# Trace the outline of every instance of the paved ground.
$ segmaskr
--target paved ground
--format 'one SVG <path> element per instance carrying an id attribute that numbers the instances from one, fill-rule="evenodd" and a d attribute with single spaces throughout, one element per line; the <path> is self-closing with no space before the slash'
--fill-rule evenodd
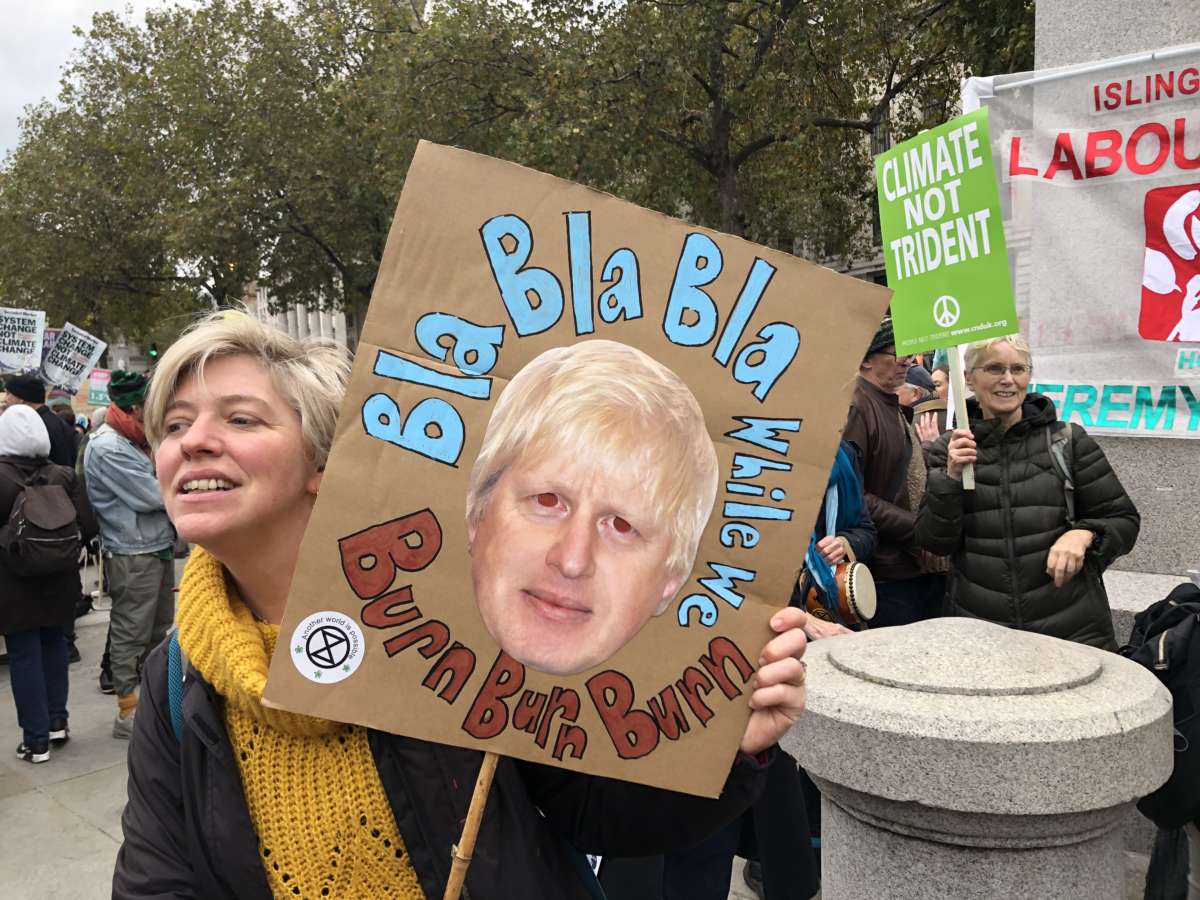
<path id="1" fill-rule="evenodd" d="M 84 661 L 71 666 L 70 720 L 72 740 L 45 765 L 31 765 L 18 760 L 13 752 L 20 738 L 5 665 L 0 667 L 0 821 L 8 827 L 0 846 L 0 898 L 6 900 L 99 900 L 110 897 L 111 873 L 121 838 L 119 822 L 126 792 L 125 761 L 127 743 L 111 739 L 110 730 L 116 711 L 115 698 L 98 693 L 97 680 L 108 618 L 105 612 L 94 612 L 78 621 L 78 643 Z M 1140 900 L 1147 857 L 1127 852 L 1126 900 Z M 736 861 L 729 900 L 755 900 L 741 879 L 741 860 Z"/>
<path id="2" fill-rule="evenodd" d="M 71 740 L 46 764 L 32 765 L 16 759 L 14 751 L 20 739 L 6 665 L 0 669 L 0 820 L 6 824 L 6 835 L 0 843 L 0 895 L 9 900 L 99 900 L 110 897 L 112 869 L 121 837 L 119 823 L 125 796 L 125 760 L 127 743 L 110 738 L 111 723 L 116 714 L 115 698 L 98 693 L 97 680 L 106 631 L 108 613 L 93 613 L 78 622 L 77 641 L 84 661 L 71 666 L 70 709 Z"/>

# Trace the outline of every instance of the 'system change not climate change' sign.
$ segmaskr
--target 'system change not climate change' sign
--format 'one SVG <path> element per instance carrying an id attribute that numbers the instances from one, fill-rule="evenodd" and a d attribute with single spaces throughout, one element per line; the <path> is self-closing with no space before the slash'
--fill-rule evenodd
<path id="1" fill-rule="evenodd" d="M 1016 332 L 1018 327 L 987 127 L 987 109 L 981 109 L 918 135 L 876 158 L 876 175 L 888 286 L 894 289 L 892 304 L 897 353 L 903 354 L 966 343 Z"/>
<path id="2" fill-rule="evenodd" d="M 5 309 L 0 311 L 0 372 L 18 372 L 37 368 L 42 357 L 42 345 L 45 320 L 45 312 L 37 310 Z"/>

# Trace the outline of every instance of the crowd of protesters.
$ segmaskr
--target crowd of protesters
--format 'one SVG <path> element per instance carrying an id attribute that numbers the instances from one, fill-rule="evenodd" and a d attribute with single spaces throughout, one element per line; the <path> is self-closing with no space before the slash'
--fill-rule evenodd
<path id="1" fill-rule="evenodd" d="M 112 737 L 130 740 L 128 797 L 113 897 L 440 896 L 474 776 L 480 754 L 267 708 L 260 701 L 303 531 L 315 500 L 350 368 L 345 351 L 316 339 L 297 340 L 246 315 L 217 313 L 193 327 L 164 355 L 153 376 L 114 371 L 109 405 L 87 418 L 74 412 L 70 395 L 25 374 L 8 378 L 0 424 L 0 523 L 6 523 L 31 485 L 46 486 L 75 524 L 80 545 L 98 532 L 112 610 L 99 688 L 116 696 Z M 745 881 L 760 898 L 811 897 L 820 885 L 820 795 L 804 770 L 775 744 L 803 709 L 803 644 L 948 615 L 968 616 L 1108 649 L 1117 648 L 1101 574 L 1137 540 L 1140 517 L 1098 445 L 1081 427 L 1060 422 L 1049 399 L 1027 392 L 1034 360 L 1019 335 L 974 344 L 965 355 L 968 421 L 947 428 L 949 368 L 944 356 L 899 356 L 890 320 L 884 320 L 862 359 L 840 445 L 812 537 L 796 554 L 803 567 L 790 604 L 775 615 L 755 687 L 771 700 L 754 712 L 720 800 L 712 801 L 505 759 L 497 776 L 498 810 L 482 837 L 467 885 L 475 897 L 583 897 L 723 899 L 729 892 L 734 855 L 746 856 Z M 0 632 L 6 637 L 24 761 L 41 763 L 68 737 L 67 668 L 74 649 L 71 621 L 82 591 L 78 564 L 30 575 L 5 545 L 0 548 Z M 838 602 L 838 580 L 852 564 L 868 569 L 877 602 L 868 615 L 848 616 Z M 172 724 L 167 693 L 168 633 L 174 620 L 185 670 L 182 726 Z M 176 606 L 173 561 L 180 539 L 194 544 Z M 237 486 L 237 499 L 206 506 L 202 494 Z M 603 857 L 597 879 L 579 851 Z M 313 778 L 348 789 L 309 791 Z M 973 466 L 976 488 L 963 490 L 964 467 Z"/>

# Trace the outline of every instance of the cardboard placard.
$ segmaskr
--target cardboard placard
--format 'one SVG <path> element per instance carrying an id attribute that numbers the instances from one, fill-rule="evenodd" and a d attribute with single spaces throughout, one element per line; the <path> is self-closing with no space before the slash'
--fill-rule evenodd
<path id="1" fill-rule="evenodd" d="M 1019 330 L 988 130 L 987 109 L 981 109 L 924 132 L 876 157 L 876 179 L 888 285 L 895 290 L 891 305 L 897 354 L 904 355 L 1006 335 Z"/>
<path id="2" fill-rule="evenodd" d="M 719 793 L 746 724 L 748 687 L 774 610 L 787 604 L 816 517 L 864 348 L 887 305 L 890 292 L 781 253 L 663 216 L 571 183 L 472 153 L 422 142 L 409 171 L 382 264 L 316 507 L 306 533 L 265 695 L 267 704 L 411 736 L 708 796 Z M 659 589 L 662 568 L 642 565 L 665 523 L 637 519 L 656 508 L 644 500 L 687 463 L 657 451 L 660 428 L 645 429 L 619 460 L 607 452 L 594 479 L 573 480 L 583 464 L 577 452 L 557 454 L 553 429 L 548 467 L 516 456 L 493 483 L 481 520 L 467 528 L 466 492 L 498 400 L 527 365 L 560 346 L 648 356 L 683 382 L 698 401 L 716 456 L 716 494 L 693 567 L 663 608 L 612 654 L 594 625 L 619 604 Z M 490 578 L 532 579 L 500 597 L 499 640 L 519 655 L 504 623 L 532 617 L 547 633 L 557 675 L 525 665 L 499 650 L 473 598 L 493 596 Z M 563 393 L 550 387 L 525 394 L 550 407 Z M 499 517 L 513 508 L 537 517 L 528 524 Z M 514 485 L 534 468 L 546 484 Z M 513 421 L 521 428 L 539 414 L 536 404 Z M 574 421 L 559 423 L 566 441 Z"/>
<path id="3" fill-rule="evenodd" d="M 22 372 L 38 368 L 42 355 L 42 345 L 45 322 L 45 312 L 38 310 L 10 309 L 0 309 L 0 372 Z"/>
<path id="4" fill-rule="evenodd" d="M 68 322 L 61 330 L 56 341 L 42 359 L 41 377 L 48 384 L 60 386 L 72 394 L 77 391 L 106 348 L 107 343 Z"/>

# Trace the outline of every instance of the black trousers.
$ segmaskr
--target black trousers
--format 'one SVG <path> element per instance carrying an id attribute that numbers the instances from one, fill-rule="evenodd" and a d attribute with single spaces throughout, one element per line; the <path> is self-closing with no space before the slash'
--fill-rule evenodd
<path id="1" fill-rule="evenodd" d="M 819 888 L 819 871 L 812 847 L 808 813 L 803 784 L 803 774 L 794 759 L 777 748 L 767 775 L 767 783 L 758 801 L 742 816 L 694 847 L 662 857 L 604 859 L 599 878 L 609 900 L 727 900 L 735 854 L 762 862 L 766 900 L 795 900 L 812 897 Z"/>
<path id="2" fill-rule="evenodd" d="M 906 625 L 944 615 L 946 575 L 942 573 L 930 573 L 902 581 L 876 583 L 877 609 L 875 616 L 870 621 L 870 628 Z"/>

